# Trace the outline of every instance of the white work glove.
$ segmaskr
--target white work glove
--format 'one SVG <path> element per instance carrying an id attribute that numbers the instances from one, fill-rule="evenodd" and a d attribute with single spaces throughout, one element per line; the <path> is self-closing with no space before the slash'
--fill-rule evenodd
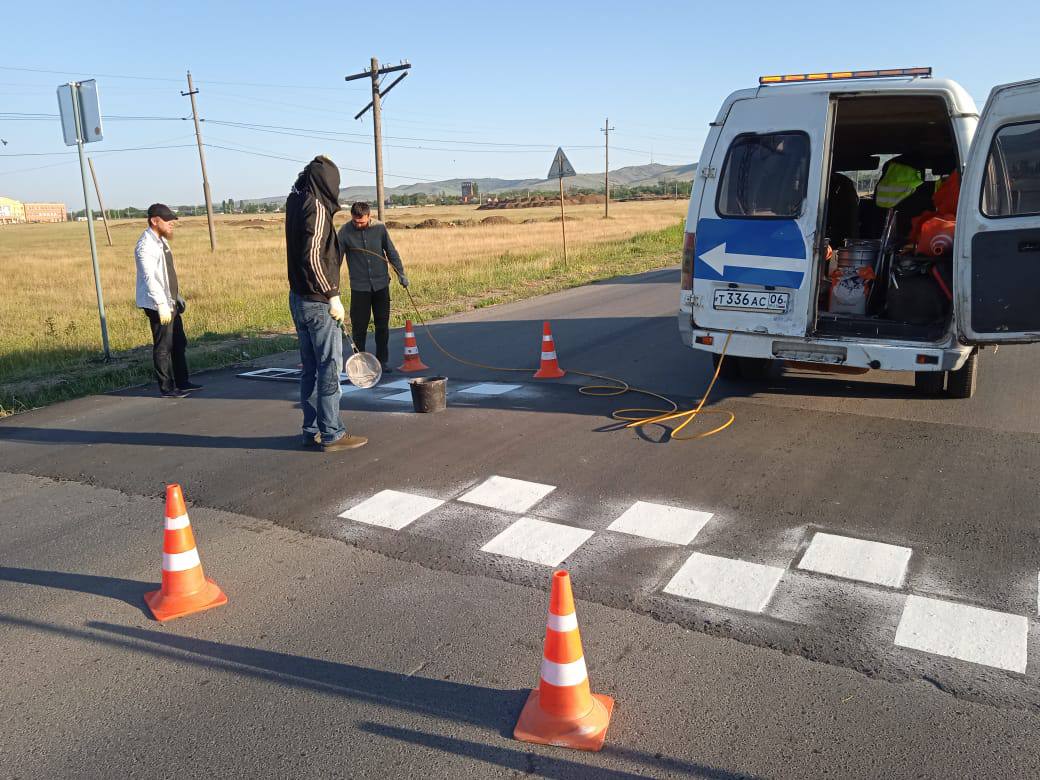
<path id="1" fill-rule="evenodd" d="M 158 313 L 161 325 L 167 325 L 171 323 L 173 318 L 173 312 L 169 305 L 165 303 L 160 303 L 158 309 Z"/>
<path id="2" fill-rule="evenodd" d="M 399 276 L 399 282 L 403 288 L 409 288 L 409 282 L 408 278 L 405 274 L 401 273 Z"/>
<path id="3" fill-rule="evenodd" d="M 342 323 L 345 317 L 345 311 L 339 295 L 329 298 L 330 314 L 333 319 L 338 322 Z"/>

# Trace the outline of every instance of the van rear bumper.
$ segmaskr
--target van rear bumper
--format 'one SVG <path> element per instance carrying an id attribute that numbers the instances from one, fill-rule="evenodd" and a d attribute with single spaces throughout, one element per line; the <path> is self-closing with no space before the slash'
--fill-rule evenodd
<path id="1" fill-rule="evenodd" d="M 952 343 L 943 346 L 896 344 L 840 339 L 802 339 L 733 332 L 726 355 L 731 356 L 782 360 L 796 362 L 895 371 L 949 371 L 959 369 L 971 353 L 973 347 Z M 721 354 L 728 333 L 685 327 L 680 322 L 680 331 L 685 344 L 695 349 Z M 697 343 L 696 339 L 711 337 L 712 344 Z"/>

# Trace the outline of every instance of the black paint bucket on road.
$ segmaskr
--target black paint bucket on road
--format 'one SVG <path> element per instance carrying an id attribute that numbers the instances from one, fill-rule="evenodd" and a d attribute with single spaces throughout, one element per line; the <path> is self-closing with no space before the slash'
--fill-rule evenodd
<path id="1" fill-rule="evenodd" d="M 446 408 L 446 386 L 447 378 L 442 376 L 422 377 L 409 380 L 414 410 L 418 413 L 430 413 L 442 411 Z"/>

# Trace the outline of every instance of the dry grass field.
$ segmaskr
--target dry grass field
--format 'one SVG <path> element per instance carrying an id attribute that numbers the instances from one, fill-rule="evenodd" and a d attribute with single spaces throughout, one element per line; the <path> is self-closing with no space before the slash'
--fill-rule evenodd
<path id="1" fill-rule="evenodd" d="M 570 263 L 563 267 L 557 208 L 478 212 L 473 206 L 388 209 L 387 220 L 403 224 L 390 232 L 402 255 L 416 298 L 427 317 L 558 290 L 594 279 L 677 263 L 681 246 L 680 221 L 686 206 L 681 200 L 611 204 L 611 219 L 602 219 L 602 205 L 568 206 L 567 234 Z M 135 306 L 134 244 L 145 226 L 142 220 L 111 222 L 114 246 L 108 247 L 100 222 L 97 226 L 101 268 L 111 345 L 116 358 L 110 365 L 102 362 L 96 303 L 85 224 L 3 226 L 0 235 L 0 414 L 56 400 L 145 381 L 150 377 L 150 340 L 145 317 Z M 288 313 L 282 214 L 220 216 L 217 229 L 218 250 L 211 254 L 204 217 L 180 219 L 173 243 L 182 293 L 189 303 L 185 323 L 190 342 L 189 360 L 193 368 L 212 367 L 295 346 Z M 409 229 L 429 219 L 453 224 L 473 220 L 475 224 Z M 408 314 L 399 295 L 393 316 L 398 324 Z M 509 220 L 506 224 L 479 224 L 486 217 Z M 346 222 L 346 213 L 339 213 L 335 224 Z"/>

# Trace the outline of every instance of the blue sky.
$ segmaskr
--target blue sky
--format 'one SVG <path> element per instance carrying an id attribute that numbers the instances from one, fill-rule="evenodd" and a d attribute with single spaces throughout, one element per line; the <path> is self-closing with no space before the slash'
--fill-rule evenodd
<path id="1" fill-rule="evenodd" d="M 0 194 L 25 200 L 59 199 L 78 209 L 83 201 L 74 156 L 66 154 L 57 119 L 14 121 L 11 113 L 57 113 L 55 86 L 72 78 L 98 78 L 104 115 L 166 117 L 174 119 L 105 121 L 105 141 L 90 146 L 108 206 L 202 202 L 201 185 L 192 129 L 188 99 L 180 96 L 186 69 L 194 73 L 207 144 L 207 156 L 214 199 L 268 196 L 286 193 L 303 160 L 326 152 L 342 167 L 344 185 L 372 183 L 371 123 L 351 118 L 369 100 L 367 82 L 344 83 L 343 75 L 363 70 L 373 55 L 390 64 L 408 58 L 414 69 L 385 100 L 384 117 L 386 186 L 426 179 L 491 176 L 517 178 L 544 176 L 556 146 L 562 144 L 579 172 L 602 171 L 602 124 L 607 115 L 613 125 L 611 167 L 650 162 L 685 163 L 696 161 L 709 123 L 726 95 L 766 73 L 928 65 L 939 75 L 957 80 L 982 104 L 992 85 L 1040 76 L 1035 54 L 1040 25 L 1040 5 L 954 2 L 940 4 L 613 2 L 310 4 L 254 2 L 181 3 L 126 3 L 16 3 L 5 6 L 0 51 L 0 139 Z M 216 122 L 276 126 L 292 130 L 249 129 Z M 184 147 L 103 153 L 141 146 Z"/>

